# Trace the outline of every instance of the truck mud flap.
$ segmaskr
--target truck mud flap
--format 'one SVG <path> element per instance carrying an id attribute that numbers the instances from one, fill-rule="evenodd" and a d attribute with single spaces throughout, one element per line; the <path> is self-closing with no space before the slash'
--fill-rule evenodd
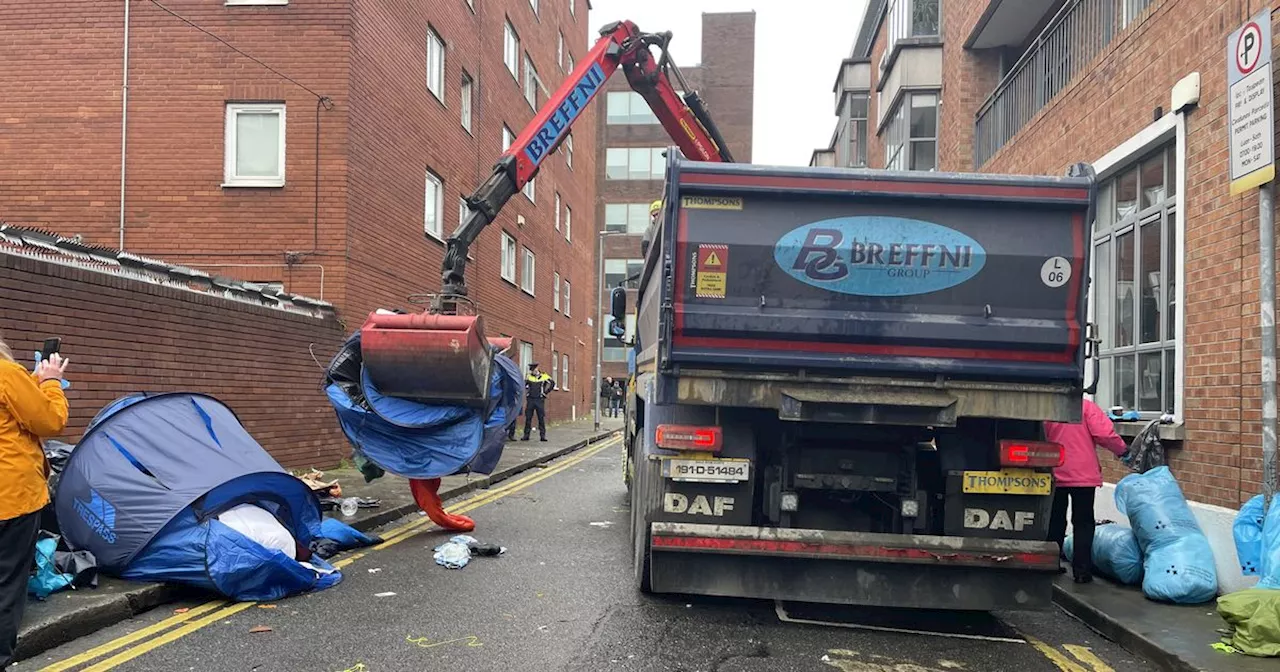
<path id="1" fill-rule="evenodd" d="M 917 535 L 880 534 L 798 529 L 654 522 L 651 526 L 652 584 L 653 591 L 823 603 L 961 610 L 1044 609 L 1051 607 L 1052 582 L 1059 568 L 1057 544 L 1042 542 Z"/>

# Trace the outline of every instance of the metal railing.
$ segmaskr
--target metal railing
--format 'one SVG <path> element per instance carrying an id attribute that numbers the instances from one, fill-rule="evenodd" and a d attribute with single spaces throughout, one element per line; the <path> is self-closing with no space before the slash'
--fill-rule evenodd
<path id="1" fill-rule="evenodd" d="M 1121 29 L 1149 4 L 1149 0 L 1072 0 L 1062 8 L 1000 83 L 976 115 L 974 147 L 974 168 L 980 168 L 1021 130 L 1045 106 L 1101 53 Z"/>
<path id="2" fill-rule="evenodd" d="M 917 37 L 931 37 L 940 35 L 940 0 L 891 0 L 886 15 L 888 35 L 887 46 L 880 59 L 879 68 L 883 70 L 897 43 L 903 39 Z"/>

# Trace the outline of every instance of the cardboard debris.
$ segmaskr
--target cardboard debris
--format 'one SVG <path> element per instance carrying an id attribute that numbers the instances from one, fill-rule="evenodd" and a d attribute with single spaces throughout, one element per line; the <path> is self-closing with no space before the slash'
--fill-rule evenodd
<path id="1" fill-rule="evenodd" d="M 342 491 L 341 487 L 336 479 L 327 482 L 323 481 L 324 471 L 314 470 L 300 476 L 299 479 L 310 489 L 318 494 L 326 494 L 329 496 L 337 498 L 342 497 Z"/>
<path id="2" fill-rule="evenodd" d="M 268 626 L 264 626 L 260 625 L 252 628 L 248 631 L 252 634 L 273 632 L 272 628 Z"/>

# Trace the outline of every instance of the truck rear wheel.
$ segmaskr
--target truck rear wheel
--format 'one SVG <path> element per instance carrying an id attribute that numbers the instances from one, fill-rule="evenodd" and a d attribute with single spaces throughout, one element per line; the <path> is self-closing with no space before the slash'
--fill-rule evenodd
<path id="1" fill-rule="evenodd" d="M 632 455 L 633 467 L 635 476 L 631 485 L 631 526 L 633 553 L 634 584 L 639 591 L 646 594 L 651 592 L 651 572 L 650 525 L 654 514 L 660 509 L 662 493 L 660 471 L 661 463 L 646 458 L 638 448 Z"/>

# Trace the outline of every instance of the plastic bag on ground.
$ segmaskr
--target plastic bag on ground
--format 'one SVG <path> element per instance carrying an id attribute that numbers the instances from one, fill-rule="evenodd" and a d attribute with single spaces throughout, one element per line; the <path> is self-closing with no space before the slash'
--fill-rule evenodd
<path id="1" fill-rule="evenodd" d="M 460 569 L 466 566 L 471 558 L 470 544 L 478 540 L 466 535 L 458 535 L 453 537 L 447 542 L 435 548 L 434 559 L 436 563 L 450 569 Z"/>
<path id="2" fill-rule="evenodd" d="M 1141 582 L 1143 574 L 1143 564 L 1142 553 L 1135 534 L 1131 529 L 1119 524 L 1099 524 L 1095 529 L 1092 551 L 1092 558 L 1095 569 L 1104 576 L 1126 585 L 1136 585 Z M 1064 543 L 1063 552 L 1068 560 L 1073 559 L 1073 535 L 1068 535 Z"/>
<path id="3" fill-rule="evenodd" d="M 54 560 L 54 556 L 58 542 L 56 537 L 44 536 L 36 542 L 35 565 L 36 571 L 29 576 L 27 585 L 28 593 L 39 600 L 43 600 L 53 593 L 71 586 L 74 580 L 74 575 L 58 572 Z"/>
<path id="4" fill-rule="evenodd" d="M 1230 633 L 1223 637 L 1224 642 L 1247 655 L 1271 657 L 1280 656 L 1280 591 L 1256 588 L 1231 593 L 1220 597 L 1217 602 L 1218 613 L 1228 624 Z"/>
<path id="5" fill-rule="evenodd" d="M 1130 474 L 1117 483 L 1114 500 L 1120 512 L 1128 516 L 1144 558 L 1143 592 L 1150 599 L 1185 604 L 1200 604 L 1216 598 L 1218 582 L 1213 552 L 1184 497 L 1178 484 L 1167 467 L 1161 466 L 1141 474 Z"/>
<path id="6" fill-rule="evenodd" d="M 1242 573 L 1245 577 L 1261 574 L 1263 543 L 1263 495 L 1257 495 L 1248 501 L 1239 511 L 1233 524 L 1233 537 Z"/>

